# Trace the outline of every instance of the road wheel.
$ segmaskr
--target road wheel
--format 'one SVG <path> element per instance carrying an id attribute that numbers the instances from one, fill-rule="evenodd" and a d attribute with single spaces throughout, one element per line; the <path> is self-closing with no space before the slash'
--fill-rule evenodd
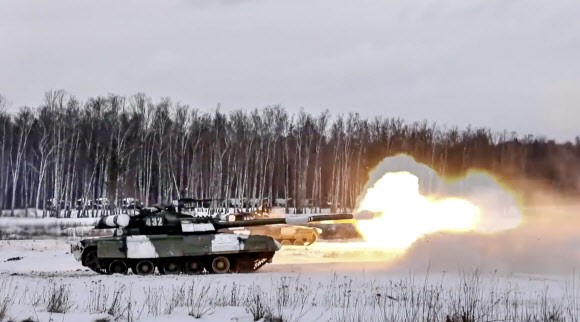
<path id="1" fill-rule="evenodd" d="M 135 269 L 136 274 L 141 275 L 150 275 L 154 273 L 155 269 L 155 265 L 149 260 L 141 260 L 136 264 Z"/>
<path id="2" fill-rule="evenodd" d="M 299 246 L 304 246 L 304 244 L 303 240 L 297 239 L 294 241 L 294 245 Z"/>
<path id="3" fill-rule="evenodd" d="M 169 275 L 179 274 L 181 271 L 181 264 L 179 261 L 169 260 L 170 261 L 165 261 L 159 266 L 159 270 L 161 274 L 171 274 Z"/>
<path id="4" fill-rule="evenodd" d="M 102 273 L 101 268 L 101 264 L 97 256 L 97 250 L 95 249 L 90 251 L 89 251 L 85 257 L 85 266 L 94 271 L 100 273 Z"/>
<path id="5" fill-rule="evenodd" d="M 120 260 L 115 260 L 109 265 L 108 272 L 111 274 L 123 274 L 123 275 L 127 274 L 128 270 L 126 263 Z"/>
<path id="6" fill-rule="evenodd" d="M 192 275 L 199 274 L 201 274 L 203 271 L 203 264 L 199 261 L 193 260 L 189 260 L 191 261 L 187 261 L 184 268 L 184 273 Z"/>
<path id="7" fill-rule="evenodd" d="M 229 271 L 231 264 L 230 266 L 230 262 L 227 257 L 221 256 L 217 256 L 219 257 L 214 258 L 211 265 L 213 273 L 220 274 L 226 273 Z"/>
<path id="8" fill-rule="evenodd" d="M 287 240 L 282 240 L 281 243 L 283 245 L 292 245 L 291 241 Z"/>

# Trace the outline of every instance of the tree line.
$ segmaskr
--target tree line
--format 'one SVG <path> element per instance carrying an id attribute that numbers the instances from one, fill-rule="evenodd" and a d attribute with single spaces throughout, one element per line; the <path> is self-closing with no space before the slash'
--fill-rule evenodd
<path id="1" fill-rule="evenodd" d="M 16 209 L 23 208 L 46 209 L 48 200 L 56 200 L 57 211 L 79 201 L 106 198 L 118 206 L 123 198 L 131 197 L 141 200 L 146 206 L 185 197 L 204 199 L 249 200 L 265 200 L 271 205 L 276 199 L 293 200 L 285 205 L 296 207 L 298 211 L 305 207 L 329 207 L 337 211 L 353 207 L 368 177 L 368 172 L 385 157 L 405 153 L 430 166 L 443 176 L 457 176 L 472 168 L 485 169 L 517 189 L 523 187 L 523 182 L 534 181 L 561 193 L 576 194 L 580 193 L 580 138 L 563 144 L 530 135 L 521 137 L 513 132 L 494 132 L 486 128 L 447 128 L 425 122 L 407 123 L 398 118 L 378 117 L 365 119 L 356 113 L 333 115 L 328 111 L 315 115 L 302 111 L 290 113 L 280 106 L 272 106 L 248 111 L 240 110 L 224 113 L 219 110 L 207 112 L 164 98 L 156 102 L 142 93 L 127 97 L 113 95 L 91 98 L 84 103 L 62 90 L 45 92 L 44 103 L 37 107 L 21 107 L 16 113 L 9 113 L 6 99 L 0 95 L 0 209 Z"/>

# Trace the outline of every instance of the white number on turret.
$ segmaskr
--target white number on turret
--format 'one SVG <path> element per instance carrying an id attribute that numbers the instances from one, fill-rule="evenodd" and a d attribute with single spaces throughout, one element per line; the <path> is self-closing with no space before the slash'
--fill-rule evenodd
<path id="1" fill-rule="evenodd" d="M 146 220 L 145 224 L 148 226 L 162 226 L 163 224 L 163 218 L 161 217 L 156 217 L 150 218 L 152 217 L 148 217 Z"/>

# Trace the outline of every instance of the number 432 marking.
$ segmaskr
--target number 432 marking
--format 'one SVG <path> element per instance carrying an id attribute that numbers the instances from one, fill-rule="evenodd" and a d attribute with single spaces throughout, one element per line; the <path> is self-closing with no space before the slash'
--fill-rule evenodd
<path id="1" fill-rule="evenodd" d="M 147 218 L 146 221 L 146 225 L 149 226 L 162 226 L 163 224 L 163 218 L 159 217 L 154 217 L 152 218 Z"/>

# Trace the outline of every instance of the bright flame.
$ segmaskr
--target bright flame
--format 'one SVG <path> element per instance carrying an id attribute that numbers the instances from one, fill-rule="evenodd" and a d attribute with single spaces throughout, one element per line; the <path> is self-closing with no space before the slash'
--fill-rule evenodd
<path id="1" fill-rule="evenodd" d="M 358 220 L 357 228 L 368 244 L 385 248 L 403 250 L 407 248 L 421 236 L 438 231 L 466 231 L 473 230 L 478 224 L 480 211 L 478 207 L 467 201 L 455 198 L 438 199 L 428 198 L 419 194 L 419 179 L 414 175 L 408 172 L 392 172 L 386 174 L 371 187 L 367 191 L 357 211 L 369 211 L 383 214 L 379 217 L 369 220 Z"/>

